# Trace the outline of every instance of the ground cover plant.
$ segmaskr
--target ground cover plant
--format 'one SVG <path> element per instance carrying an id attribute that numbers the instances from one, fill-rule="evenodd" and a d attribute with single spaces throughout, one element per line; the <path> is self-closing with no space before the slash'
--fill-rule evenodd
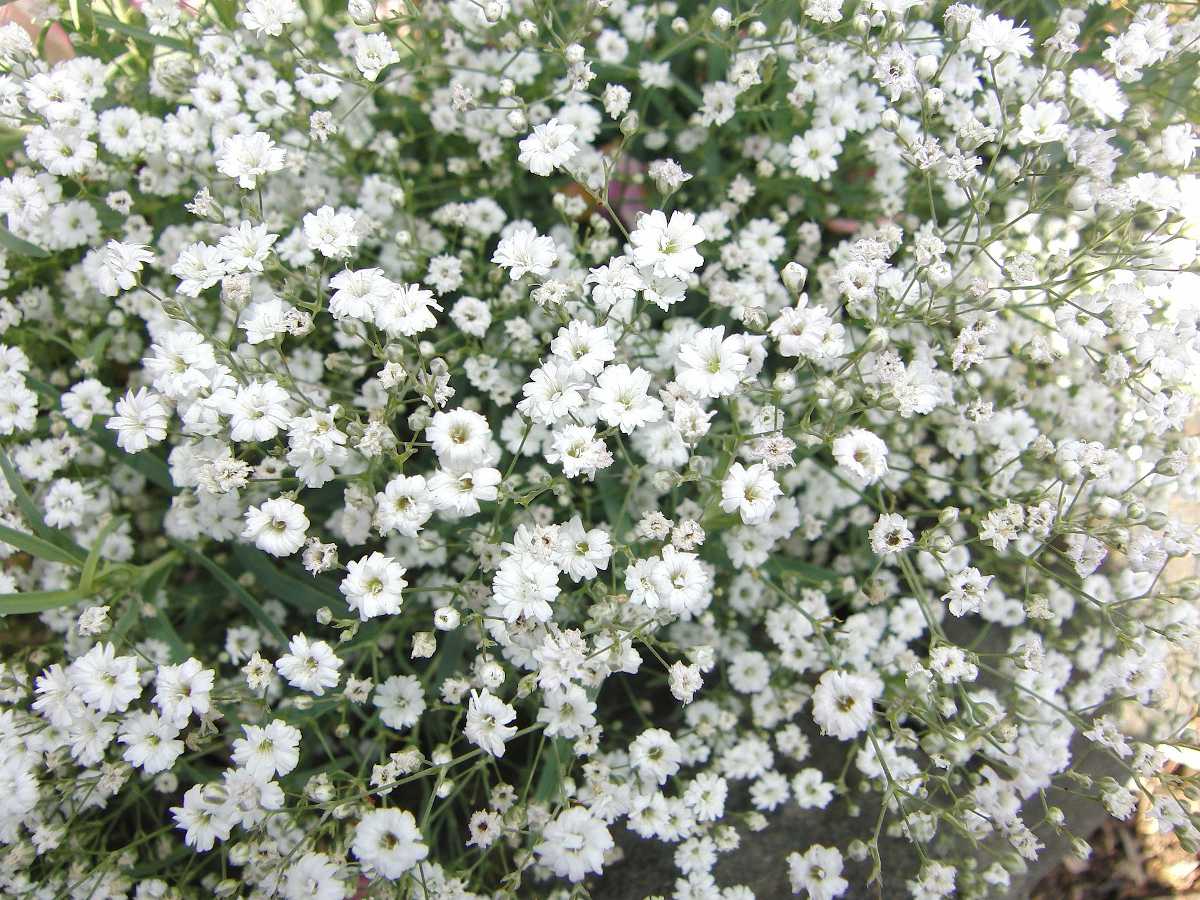
<path id="1" fill-rule="evenodd" d="M 1170 746 L 1192 748 L 1200 582 L 1164 574 L 1200 544 L 1172 502 L 1200 495 L 1200 439 L 1186 434 L 1200 368 L 1196 87 L 1200 21 L 1189 3 L 956 3 L 868 0 L 712 4 L 518 0 L 71 2 L 13 6 L 0 32 L 0 614 L 0 891 L 33 898 L 586 897 L 632 841 L 654 842 L 677 866 L 673 897 L 746 900 L 752 891 L 712 870 L 782 809 L 843 808 L 862 835 L 838 847 L 804 832 L 777 865 L 781 884 L 820 900 L 878 881 L 883 897 L 986 897 L 1072 825 L 1048 795 L 1064 788 L 1126 819 L 1145 796 L 1160 827 L 1195 847 L 1194 781 L 1162 766 Z M 898 880 L 878 851 L 881 835 L 906 837 L 921 863 Z M 838 746 L 837 768 L 811 765 L 815 740 Z"/>

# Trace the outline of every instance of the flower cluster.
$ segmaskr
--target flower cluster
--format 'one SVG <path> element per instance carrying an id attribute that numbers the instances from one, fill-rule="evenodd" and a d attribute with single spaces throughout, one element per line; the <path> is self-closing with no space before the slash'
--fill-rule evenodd
<path id="1" fill-rule="evenodd" d="M 0 174 L 0 615 L 0 893 L 28 897 L 463 898 L 581 895 L 641 842 L 656 842 L 678 873 L 644 893 L 745 900 L 750 887 L 717 879 L 717 863 L 787 810 L 843 809 L 862 834 L 842 847 L 801 831 L 769 876 L 778 887 L 824 900 L 873 879 L 920 900 L 1003 891 L 1053 834 L 1088 852 L 1053 799 L 1066 788 L 1125 818 L 1145 795 L 1159 826 L 1200 844 L 1190 781 L 1161 770 L 1173 747 L 1196 747 L 1194 696 L 1174 692 L 1200 657 L 1200 581 L 1172 574 L 1200 545 L 1174 501 L 1200 498 L 1200 439 L 1187 433 L 1200 371 L 1196 69 L 1200 22 L 1191 5 L 1069 3 L 1026 21 L 965 3 L 819 0 L 733 5 L 618 0 L 301 4 L 297 0 L 54 2 L 0 27 L 0 130 L 10 163 Z M 882 836 L 910 841 L 920 862 L 897 878 L 879 856 Z"/>

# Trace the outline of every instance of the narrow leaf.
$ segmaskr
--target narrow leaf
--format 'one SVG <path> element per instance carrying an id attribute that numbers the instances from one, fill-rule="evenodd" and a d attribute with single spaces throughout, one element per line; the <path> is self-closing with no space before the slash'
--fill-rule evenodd
<path id="1" fill-rule="evenodd" d="M 0 467 L 15 497 L 16 502 L 27 524 L 35 534 L 45 541 L 53 544 L 74 557 L 78 561 L 82 561 L 86 556 L 86 552 L 61 532 L 46 525 L 37 506 L 27 491 L 22 480 L 13 466 L 6 453 L 0 452 Z"/>
<path id="2" fill-rule="evenodd" d="M 0 594 L 0 615 L 36 613 L 65 606 L 77 604 L 88 596 L 77 588 L 66 590 L 21 592 L 8 594 Z"/>
<path id="3" fill-rule="evenodd" d="M 0 226 L 0 245 L 10 252 L 18 255 L 43 259 L 51 256 L 50 252 L 15 235 L 6 228 Z"/>
<path id="4" fill-rule="evenodd" d="M 0 540 L 1 540 L 38 559 L 66 564 L 78 568 L 81 564 L 80 560 L 64 549 L 43 539 L 6 526 L 0 525 Z"/>
<path id="5" fill-rule="evenodd" d="M 197 550 L 183 543 L 172 542 L 175 547 L 181 550 L 191 557 L 204 568 L 224 587 L 237 597 L 240 602 L 265 630 L 272 634 L 281 645 L 287 645 L 287 637 L 280 627 L 271 619 L 257 599 L 253 596 L 222 568 Z"/>
<path id="6" fill-rule="evenodd" d="M 175 38 L 163 35 L 156 35 L 141 27 L 122 22 L 111 16 L 97 13 L 94 17 L 96 23 L 100 28 L 119 33 L 138 41 L 156 45 L 183 52 L 188 52 L 189 48 L 187 44 Z"/>
<path id="7" fill-rule="evenodd" d="M 308 614 L 312 614 L 322 607 L 329 607 L 335 610 L 346 610 L 342 595 L 334 591 L 322 591 L 318 586 L 321 582 L 301 580 L 280 569 L 260 552 L 246 545 L 234 545 L 233 554 L 249 572 L 253 574 L 263 586 L 284 603 L 297 608 Z"/>
<path id="8" fill-rule="evenodd" d="M 80 589 L 86 592 L 93 590 L 96 573 L 100 562 L 100 555 L 104 542 L 108 536 L 119 523 L 120 519 L 113 517 L 101 528 L 85 561 L 81 578 Z"/>

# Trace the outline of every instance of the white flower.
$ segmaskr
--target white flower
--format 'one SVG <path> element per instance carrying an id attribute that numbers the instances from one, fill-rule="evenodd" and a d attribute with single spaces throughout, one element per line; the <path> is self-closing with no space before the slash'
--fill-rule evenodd
<path id="1" fill-rule="evenodd" d="M 170 808 L 178 826 L 185 829 L 185 843 L 201 852 L 211 850 L 216 840 L 228 840 L 233 826 L 231 810 L 223 794 L 213 790 L 210 785 L 197 784 L 188 789 L 184 796 L 183 806 Z"/>
<path id="2" fill-rule="evenodd" d="M 440 464 L 453 471 L 463 471 L 481 463 L 489 452 L 492 440 L 491 429 L 486 419 L 480 413 L 460 408 L 455 410 L 439 412 L 434 415 L 426 433 Z"/>
<path id="3" fill-rule="evenodd" d="M 289 556 L 299 550 L 304 544 L 309 521 L 302 506 L 288 498 L 274 498 L 247 510 L 245 528 L 242 533 L 243 538 L 253 541 L 258 548 L 274 556 Z"/>
<path id="4" fill-rule="evenodd" d="M 843 859 L 841 853 L 837 848 L 814 844 L 803 853 L 793 852 L 787 858 L 791 886 L 794 893 L 799 894 L 806 891 L 811 900 L 832 900 L 844 894 L 849 886 L 849 882 L 841 876 L 843 868 Z"/>
<path id="5" fill-rule="evenodd" d="M 601 873 L 605 855 L 615 844 L 604 822 L 584 807 L 576 806 L 564 811 L 544 826 L 541 842 L 533 848 L 542 863 L 558 875 L 578 884 L 589 873 Z"/>
<path id="6" fill-rule="evenodd" d="M 694 247 L 705 240 L 704 228 L 697 226 L 694 214 L 674 211 L 669 220 L 662 211 L 656 210 L 640 217 L 634 230 L 630 235 L 634 261 L 639 267 L 650 272 L 653 276 L 686 280 L 688 275 L 703 264 L 703 258 Z"/>
<path id="7" fill-rule="evenodd" d="M 374 312 L 375 323 L 390 335 L 411 336 L 435 327 L 437 322 L 432 310 L 442 311 L 442 307 L 434 300 L 432 292 L 422 288 L 417 284 L 396 285 L 388 295 L 376 304 Z"/>
<path id="8" fill-rule="evenodd" d="M 886 444 L 872 432 L 861 428 L 853 428 L 840 435 L 833 443 L 833 455 L 839 465 L 867 484 L 872 484 L 888 472 L 887 462 L 888 450 Z"/>
<path id="9" fill-rule="evenodd" d="M 409 583 L 403 578 L 407 570 L 390 557 L 378 552 L 373 552 L 367 557 L 348 563 L 346 577 L 341 581 L 340 589 L 351 611 L 358 613 L 362 621 L 382 615 L 396 615 L 401 609 L 403 588 Z"/>
<path id="10" fill-rule="evenodd" d="M 480 466 L 457 472 L 442 470 L 435 472 L 428 480 L 429 493 L 434 506 L 445 516 L 458 517 L 476 515 L 480 510 L 480 501 L 496 501 L 501 473 L 493 467 Z"/>
<path id="11" fill-rule="evenodd" d="M 215 673 L 212 669 L 205 669 L 199 659 L 190 658 L 181 664 L 159 666 L 156 675 L 156 690 L 154 701 L 165 717 L 182 729 L 192 714 L 205 715 L 210 710 L 210 695 L 214 685 Z"/>
<path id="12" fill-rule="evenodd" d="M 73 425 L 81 430 L 90 428 L 94 417 L 112 415 L 113 409 L 108 390 L 98 379 L 87 379 L 79 382 L 62 395 L 61 402 L 64 414 Z"/>
<path id="13" fill-rule="evenodd" d="M 274 438 L 279 431 L 286 427 L 291 417 L 287 392 L 273 379 L 262 381 L 254 380 L 238 388 L 236 394 L 225 401 L 224 411 L 230 418 L 229 438 L 234 441 L 266 441 Z"/>
<path id="14" fill-rule="evenodd" d="M 492 588 L 495 600 L 499 605 L 505 618 L 511 623 L 521 618 L 542 622 L 549 621 L 553 615 L 551 604 L 559 595 L 558 578 L 559 572 L 556 566 L 525 556 L 508 556 L 500 565 L 493 579 Z"/>
<path id="15" fill-rule="evenodd" d="M 195 243 L 185 247 L 180 251 L 177 261 L 171 268 L 171 273 L 181 280 L 177 290 L 186 296 L 196 297 L 204 290 L 216 284 L 227 273 L 223 256 L 218 248 L 202 243 Z"/>
<path id="16" fill-rule="evenodd" d="M 133 656 L 117 656 L 115 646 L 111 643 L 99 643 L 73 662 L 68 669 L 72 684 L 83 702 L 96 711 L 102 714 L 125 711 L 133 700 L 140 696 L 142 689 L 137 670 L 137 658 Z"/>
<path id="17" fill-rule="evenodd" d="M 247 0 L 242 19 L 245 27 L 258 33 L 278 37 L 282 32 L 283 26 L 292 24 L 299 16 L 299 8 L 294 0 Z"/>
<path id="18" fill-rule="evenodd" d="M 384 681 L 375 691 L 373 698 L 374 705 L 379 709 L 381 721 L 390 728 L 401 730 L 415 726 L 426 707 L 423 690 L 419 679 L 409 675 L 395 675 Z"/>
<path id="19" fill-rule="evenodd" d="M 596 408 L 598 417 L 609 425 L 618 427 L 623 434 L 631 434 L 635 429 L 662 419 L 664 412 L 662 401 L 647 395 L 651 382 L 651 373 L 639 367 L 631 370 L 627 364 L 607 365 L 597 378 L 596 386 L 589 391 L 588 399 Z"/>
<path id="20" fill-rule="evenodd" d="M 675 661 L 668 671 L 669 681 L 669 687 L 673 696 L 685 705 L 691 703 L 696 693 L 703 686 L 703 676 L 697 666 L 687 664 L 681 661 Z"/>
<path id="21" fill-rule="evenodd" d="M 532 274 L 538 278 L 548 275 L 558 258 L 557 250 L 553 239 L 545 236 L 539 236 L 535 228 L 527 226 L 516 226 L 507 231 L 500 241 L 491 259 L 492 262 L 509 270 L 509 278 L 515 282 L 527 274 Z"/>
<path id="22" fill-rule="evenodd" d="M 750 359 L 738 334 L 725 338 L 724 325 L 700 330 L 695 336 L 680 347 L 676 363 L 677 381 L 694 397 L 715 398 L 733 394 L 750 364 Z"/>
<path id="23" fill-rule="evenodd" d="M 374 82 L 384 68 L 398 62 L 401 57 L 384 32 L 374 32 L 367 34 L 358 34 L 355 45 L 354 62 L 365 79 Z"/>
<path id="24" fill-rule="evenodd" d="M 242 725 L 246 737 L 235 739 L 233 743 L 233 759 L 235 763 L 245 769 L 257 778 L 264 781 L 278 776 L 286 775 L 295 769 L 299 761 L 300 730 L 280 719 L 275 719 L 266 726 Z"/>
<path id="25" fill-rule="evenodd" d="M 325 641 L 311 641 L 305 634 L 297 634 L 289 642 L 289 652 L 278 659 L 275 666 L 279 672 L 292 686 L 319 696 L 324 695 L 326 688 L 336 687 L 340 679 L 339 671 L 343 663 Z"/>
<path id="26" fill-rule="evenodd" d="M 433 512 L 433 503 L 425 478 L 420 475 L 409 476 L 397 475 L 388 482 L 384 491 L 375 494 L 375 523 L 381 534 L 386 535 L 393 532 L 397 532 L 407 537 L 416 537 Z"/>
<path id="27" fill-rule="evenodd" d="M 106 296 L 113 297 L 136 286 L 144 263 L 153 263 L 154 256 L 145 245 L 109 241 L 99 254 L 100 264 L 95 271 L 98 290 Z"/>
<path id="28" fill-rule="evenodd" d="M 582 475 L 590 479 L 594 477 L 597 471 L 608 467 L 613 461 L 613 456 L 608 450 L 603 440 L 596 436 L 596 429 L 591 426 L 567 425 L 556 430 L 553 434 L 551 448 L 546 454 L 546 460 L 551 463 L 562 464 L 563 474 L 568 478 L 574 478 Z"/>
<path id="29" fill-rule="evenodd" d="M 355 857 L 369 870 L 388 880 L 398 879 L 428 856 L 429 849 L 422 839 L 422 835 L 411 812 L 393 809 L 375 809 L 365 814 L 356 827 L 351 849 Z"/>
<path id="30" fill-rule="evenodd" d="M 759 524 L 766 521 L 774 511 L 776 499 L 783 493 L 769 468 L 763 463 L 756 463 L 747 468 L 736 462 L 731 465 L 721 486 L 722 498 L 720 505 L 723 512 L 730 513 L 737 511 L 745 524 Z"/>
<path id="31" fill-rule="evenodd" d="M 1063 120 L 1066 115 L 1066 108 L 1060 103 L 1042 101 L 1031 106 L 1027 104 L 1022 106 L 1018 113 L 1020 127 L 1017 136 L 1021 142 L 1029 144 L 1041 144 L 1062 141 L 1068 133 L 1068 126 Z"/>
<path id="32" fill-rule="evenodd" d="M 629 759 L 634 771 L 643 781 L 660 785 L 679 770 L 682 757 L 681 750 L 676 742 L 666 730 L 659 728 L 650 728 L 642 732 L 629 746 Z"/>
<path id="33" fill-rule="evenodd" d="M 547 123 L 534 126 L 532 133 L 520 142 L 518 161 L 536 175 L 549 176 L 556 167 L 565 166 L 579 152 L 579 148 L 571 139 L 576 131 L 575 126 L 564 122 L 560 123 L 557 118 L 551 118 Z"/>
<path id="34" fill-rule="evenodd" d="M 346 883 L 338 878 L 340 867 L 324 853 L 314 852 L 306 852 L 293 864 L 288 868 L 283 893 L 286 900 L 344 900 L 349 891 Z"/>
<path id="35" fill-rule="evenodd" d="M 554 690 L 547 690 L 544 695 L 544 707 L 539 710 L 538 721 L 546 723 L 545 735 L 553 737 L 576 738 L 596 725 L 595 715 L 596 704 L 588 699 L 586 692 L 580 685 L 569 684 L 564 687 Z"/>
<path id="36" fill-rule="evenodd" d="M 155 712 L 132 711 L 122 721 L 118 741 L 127 745 L 122 758 L 131 765 L 142 769 L 147 774 L 155 774 L 170 769 L 184 750 L 184 742 L 178 739 L 179 728 L 168 719 L 162 718 Z"/>
<path id="37" fill-rule="evenodd" d="M 219 172 L 236 180 L 241 188 L 251 190 L 256 189 L 258 177 L 283 170 L 286 158 L 285 150 L 275 146 L 273 139 L 265 132 L 255 132 L 249 135 L 235 134 L 223 139 L 216 157 L 216 165 Z"/>
<path id="38" fill-rule="evenodd" d="M 903 551 L 912 545 L 914 541 L 913 533 L 908 529 L 904 516 L 893 513 L 880 515 L 870 532 L 870 541 L 873 552 L 881 556 L 891 556 Z"/>
<path id="39" fill-rule="evenodd" d="M 357 222 L 354 216 L 345 212 L 339 212 L 329 205 L 321 206 L 315 213 L 307 213 L 303 219 L 303 228 L 305 240 L 309 248 L 320 253 L 327 258 L 338 259 L 348 258 L 360 242 L 356 230 Z"/>
<path id="40" fill-rule="evenodd" d="M 812 696 L 812 716 L 822 733 L 843 740 L 849 740 L 866 729 L 874 717 L 873 704 L 882 692 L 882 684 L 878 679 L 839 670 L 828 670 L 820 678 Z"/>
<path id="41" fill-rule="evenodd" d="M 484 752 L 496 757 L 503 757 L 505 750 L 505 744 L 515 736 L 517 729 L 509 724 L 516 718 L 516 711 L 486 689 L 482 691 L 472 691 L 463 733 L 470 742 L 481 748 Z"/>

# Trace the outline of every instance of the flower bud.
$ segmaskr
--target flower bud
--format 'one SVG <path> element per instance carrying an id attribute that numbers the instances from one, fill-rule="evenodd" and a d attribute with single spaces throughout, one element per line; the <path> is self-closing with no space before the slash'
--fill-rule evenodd
<path id="1" fill-rule="evenodd" d="M 630 111 L 620 120 L 620 129 L 623 135 L 629 136 L 637 132 L 640 124 L 640 120 L 636 111 Z"/>
<path id="2" fill-rule="evenodd" d="M 1069 191 L 1067 197 L 1068 202 L 1072 209 L 1081 212 L 1094 208 L 1096 200 L 1093 188 L 1090 181 L 1078 181 Z"/>
<path id="3" fill-rule="evenodd" d="M 940 525 L 947 527 L 958 521 L 960 510 L 956 507 L 946 507 L 939 513 L 938 520 Z"/>
<path id="4" fill-rule="evenodd" d="M 428 658 L 432 657 L 436 651 L 436 637 L 430 632 L 419 632 L 413 635 L 411 654 L 411 658 L 415 659 Z"/>
<path id="5" fill-rule="evenodd" d="M 776 374 L 774 378 L 773 385 L 776 390 L 782 393 L 786 393 L 794 390 L 796 383 L 796 379 L 793 373 L 789 371 L 783 371 Z"/>
<path id="6" fill-rule="evenodd" d="M 928 54 L 918 58 L 916 68 L 918 76 L 922 81 L 928 81 L 935 75 L 939 67 L 939 62 L 936 56 Z"/>
<path id="7" fill-rule="evenodd" d="M 510 128 L 517 133 L 526 130 L 528 123 L 525 113 L 521 110 L 514 109 L 509 111 L 506 115 L 505 119 Z"/>
<path id="8" fill-rule="evenodd" d="M 355 24 L 361 26 L 371 25 L 376 19 L 375 10 L 375 4 L 366 0 L 349 0 L 348 6 L 348 10 L 350 17 Z"/>
<path id="9" fill-rule="evenodd" d="M 878 326 L 870 332 L 864 345 L 866 350 L 870 352 L 874 352 L 882 349 L 889 344 L 890 336 L 886 328 Z"/>
<path id="10" fill-rule="evenodd" d="M 723 7 L 718 7 L 712 12 L 711 17 L 712 23 L 719 29 L 724 30 L 729 28 L 732 23 L 732 16 L 730 12 Z"/>
<path id="11" fill-rule="evenodd" d="M 682 17 L 677 17 L 672 20 L 670 27 L 674 33 L 681 36 L 687 34 L 689 30 L 689 25 L 686 19 Z"/>
<path id="12" fill-rule="evenodd" d="M 806 267 L 795 261 L 791 261 L 784 266 L 781 272 L 781 278 L 785 286 L 794 293 L 796 293 L 803 289 L 807 279 L 808 271 Z"/>

